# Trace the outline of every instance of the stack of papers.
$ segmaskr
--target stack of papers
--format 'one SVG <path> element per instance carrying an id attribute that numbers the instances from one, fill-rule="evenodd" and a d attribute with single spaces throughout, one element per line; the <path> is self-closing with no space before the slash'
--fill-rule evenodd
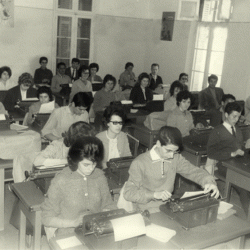
<path id="1" fill-rule="evenodd" d="M 42 104 L 38 113 L 50 113 L 54 110 L 55 106 L 55 101 L 50 101 L 52 102 Z"/>
<path id="2" fill-rule="evenodd" d="M 67 159 L 46 159 L 43 164 L 43 165 L 38 168 L 40 169 L 44 169 L 53 167 L 54 168 L 58 167 L 62 167 L 66 165 L 67 163 Z"/>
<path id="3" fill-rule="evenodd" d="M 14 123 L 10 125 L 10 129 L 13 130 L 17 130 L 18 131 L 23 130 L 28 128 L 28 126 L 21 125 L 19 124 Z"/>
<path id="4" fill-rule="evenodd" d="M 122 100 L 121 103 L 124 104 L 133 104 L 132 100 Z"/>
<path id="5" fill-rule="evenodd" d="M 168 242 L 175 234 L 176 236 L 176 231 L 151 223 L 151 225 L 147 226 L 146 227 L 146 235 L 151 238 L 155 239 L 164 243 Z"/>
<path id="6" fill-rule="evenodd" d="M 38 98 L 34 97 L 35 98 L 26 98 L 21 101 L 38 101 Z"/>
<path id="7" fill-rule="evenodd" d="M 236 213 L 236 212 L 233 208 L 232 210 L 233 205 L 229 203 L 222 201 L 220 201 L 219 208 L 218 207 L 218 212 L 217 219 L 221 220 L 227 218 L 232 215 Z"/>
<path id="8" fill-rule="evenodd" d="M 2 120 L 6 120 L 5 114 L 0 114 L 0 118 L 1 122 Z"/>
<path id="9" fill-rule="evenodd" d="M 163 100 L 163 94 L 154 94 L 153 96 L 153 100 Z"/>

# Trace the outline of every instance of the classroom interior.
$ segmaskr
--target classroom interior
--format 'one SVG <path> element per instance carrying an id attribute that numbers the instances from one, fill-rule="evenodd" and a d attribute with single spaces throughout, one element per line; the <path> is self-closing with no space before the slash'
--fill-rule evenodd
<path id="1" fill-rule="evenodd" d="M 119 79 L 120 74 L 124 71 L 125 62 L 133 62 L 136 77 L 142 72 L 150 72 L 151 63 L 156 63 L 160 65 L 159 74 L 162 78 L 164 83 L 169 84 L 176 80 L 181 72 L 186 72 L 189 76 L 188 86 L 191 91 L 199 91 L 207 86 L 207 78 L 211 73 L 219 76 L 218 85 L 227 93 L 233 94 L 237 100 L 246 100 L 250 95 L 250 35 L 249 31 L 250 25 L 250 0 L 210 0 L 215 3 L 230 2 L 230 19 L 208 22 L 198 20 L 199 8 L 193 10 L 193 6 L 198 6 L 207 1 L 194 0 L 190 1 L 180 0 L 100 0 L 92 1 L 92 11 L 76 12 L 78 0 L 72 0 L 73 10 L 61 9 L 57 6 L 63 0 L 14 0 L 14 26 L 0 25 L 0 66 L 7 65 L 12 69 L 12 78 L 15 82 L 24 71 L 34 75 L 35 69 L 40 68 L 39 61 L 40 56 L 45 56 L 49 59 L 47 67 L 56 75 L 56 64 L 60 59 L 57 43 L 58 31 L 58 17 L 62 16 L 71 17 L 74 25 L 79 17 L 91 19 L 91 25 L 89 57 L 84 59 L 87 63 L 96 62 L 100 67 L 98 74 L 103 77 L 109 73 Z M 5 183 L 5 230 L 0 232 L 0 249 L 18 249 L 18 230 L 8 223 L 15 198 L 14 194 L 8 189 L 8 183 Z M 173 27 L 172 41 L 161 40 L 162 18 L 163 12 L 175 12 Z M 207 40 L 209 46 L 198 56 L 198 32 L 203 29 L 209 33 Z M 72 32 L 70 54 L 65 60 L 69 61 L 73 57 L 77 57 L 77 37 L 72 36 L 77 33 L 72 25 Z M 244 213 L 240 207 L 239 198 L 235 192 L 232 195 L 232 201 L 238 209 L 239 217 L 245 219 Z M 180 7 L 185 2 L 194 3 L 187 13 Z M 41 249 L 50 249 L 44 236 L 42 240 Z M 235 241 L 231 241 L 226 247 L 234 248 Z M 250 248 L 250 242 L 248 235 L 245 248 Z M 217 47 L 213 49 L 213 41 L 217 41 Z M 214 11 L 211 7 L 210 14 Z"/>

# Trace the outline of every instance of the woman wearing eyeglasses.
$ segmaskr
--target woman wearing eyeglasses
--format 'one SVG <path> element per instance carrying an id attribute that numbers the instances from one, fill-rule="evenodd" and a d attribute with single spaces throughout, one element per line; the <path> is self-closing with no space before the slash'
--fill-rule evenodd
<path id="1" fill-rule="evenodd" d="M 18 103 L 19 102 L 27 98 L 32 98 L 36 97 L 36 89 L 33 88 L 33 80 L 32 76 L 28 73 L 24 73 L 19 77 L 18 81 L 18 85 L 8 90 L 6 94 L 5 98 L 3 102 L 4 106 L 8 111 L 12 111 L 16 108 L 19 108 Z"/>
<path id="2" fill-rule="evenodd" d="M 106 125 L 108 129 L 96 135 L 103 143 L 104 147 L 104 158 L 102 164 L 103 169 L 107 168 L 106 162 L 110 160 L 110 159 L 128 156 L 131 156 L 131 153 L 127 136 L 124 132 L 121 131 L 125 120 L 125 114 L 122 109 L 120 109 L 114 106 L 110 106 L 105 109 L 103 116 L 104 116 L 105 121 Z"/>
<path id="3" fill-rule="evenodd" d="M 183 157 L 180 153 L 182 149 L 182 137 L 180 132 L 177 128 L 165 126 L 160 129 L 158 136 L 158 139 L 154 147 L 150 150 L 138 156 L 132 163 L 129 170 L 129 178 L 124 188 L 124 198 L 128 201 L 132 201 L 135 208 L 146 209 L 153 211 L 170 198 L 174 189 L 175 178 L 177 173 L 190 180 L 198 184 L 203 188 L 205 193 L 212 191 L 212 196 L 218 199 L 219 192 L 213 176 L 212 176 L 206 171 L 193 165 Z"/>

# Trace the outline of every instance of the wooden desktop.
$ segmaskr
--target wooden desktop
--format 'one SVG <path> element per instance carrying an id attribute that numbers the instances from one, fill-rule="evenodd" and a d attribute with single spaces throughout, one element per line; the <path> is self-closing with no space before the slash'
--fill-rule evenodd
<path id="1" fill-rule="evenodd" d="M 250 224 L 247 222 L 233 215 L 226 219 L 222 220 L 218 220 L 214 223 L 210 223 L 206 225 L 200 226 L 187 230 L 183 229 L 181 225 L 175 221 L 168 218 L 166 214 L 159 212 L 152 214 L 150 218 L 152 223 L 171 229 L 176 231 L 176 235 L 171 238 L 169 242 L 163 243 L 145 236 L 146 235 L 138 237 L 137 244 L 137 249 L 200 249 L 209 247 L 235 239 L 240 237 L 238 248 L 244 248 L 245 240 L 245 235 L 250 234 Z M 51 239 L 50 246 L 53 250 L 62 250 L 57 243 L 57 240 L 73 236 L 77 236 L 80 241 L 88 244 L 85 245 L 75 246 L 73 249 L 77 250 L 84 249 L 112 249 L 116 246 L 112 236 L 108 236 L 97 239 L 94 235 L 88 236 L 84 236 L 74 234 L 61 237 L 56 237 Z M 122 249 L 122 243 L 115 249 Z M 91 248 L 87 247 L 91 245 Z"/>

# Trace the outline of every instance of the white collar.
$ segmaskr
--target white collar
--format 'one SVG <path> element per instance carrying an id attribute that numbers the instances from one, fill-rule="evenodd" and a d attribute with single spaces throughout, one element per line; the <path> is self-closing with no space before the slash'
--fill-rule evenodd
<path id="1" fill-rule="evenodd" d="M 232 127 L 229 123 L 225 121 L 224 123 L 223 121 L 223 126 L 225 126 L 229 131 L 233 130 L 231 129 Z M 235 126 L 233 126 L 234 128 L 235 130 Z"/>

